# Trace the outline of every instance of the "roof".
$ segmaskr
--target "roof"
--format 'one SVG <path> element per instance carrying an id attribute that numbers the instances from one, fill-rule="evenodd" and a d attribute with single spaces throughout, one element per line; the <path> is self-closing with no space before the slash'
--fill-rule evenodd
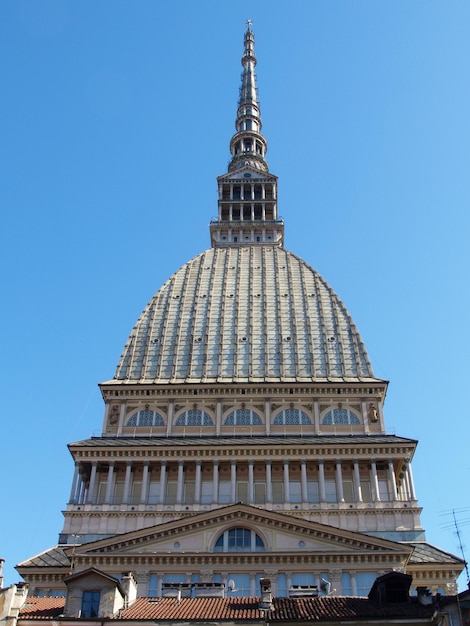
<path id="1" fill-rule="evenodd" d="M 270 622 L 301 621 L 315 622 L 367 618 L 428 618 L 434 613 L 434 607 L 422 605 L 414 601 L 407 603 L 396 603 L 380 606 L 366 598 L 326 596 L 314 598 L 273 598 L 273 610 L 264 611 L 259 608 L 260 599 L 255 597 L 241 598 L 182 598 L 178 604 L 174 598 L 139 598 L 128 608 L 122 611 L 116 620 L 139 620 L 164 621 L 187 620 L 210 621 L 214 620 L 227 621 L 238 621 L 265 620 Z M 20 613 L 20 619 L 49 619 L 61 614 L 65 604 L 64 598 L 33 598 L 29 598 Z"/>
<path id="2" fill-rule="evenodd" d="M 464 560 L 458 557 L 440 549 L 426 542 L 410 542 L 409 545 L 413 546 L 414 549 L 410 559 L 409 563 L 414 565 L 417 564 L 422 565 L 431 563 L 438 564 L 460 564 L 464 563 Z"/>
<path id="3" fill-rule="evenodd" d="M 62 546 L 54 546 L 18 564 L 17 567 L 57 567 L 61 568 L 70 566 L 70 562 L 68 558 L 65 554 Z"/>
<path id="4" fill-rule="evenodd" d="M 115 373 L 115 382 L 145 383 L 322 382 L 376 382 L 364 344 L 345 306 L 324 279 L 302 259 L 283 248 L 267 245 L 246 247 L 211 248 L 184 265 L 168 280 L 148 303 L 129 336 Z"/>
<path id="5" fill-rule="evenodd" d="M 379 435 L 313 436 L 309 435 L 297 436 L 214 436 L 186 437 L 160 437 L 156 436 L 148 437 L 94 437 L 69 444 L 69 448 L 84 447 L 116 447 L 120 448 L 127 447 L 188 447 L 201 446 L 205 448 L 213 446 L 249 447 L 272 446 L 278 445 L 285 446 L 312 446 L 310 447 L 360 445 L 364 446 L 391 445 L 416 445 L 416 440 L 390 435 Z"/>
<path id="6" fill-rule="evenodd" d="M 33 619 L 38 620 L 45 619 L 50 619 L 62 614 L 65 606 L 65 597 L 44 597 L 28 596 L 25 603 L 20 610 L 20 619 Z"/>

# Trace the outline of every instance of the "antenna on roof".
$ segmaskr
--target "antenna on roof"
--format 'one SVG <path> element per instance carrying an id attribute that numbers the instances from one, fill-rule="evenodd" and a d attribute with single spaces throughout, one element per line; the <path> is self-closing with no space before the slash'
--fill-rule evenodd
<path id="1" fill-rule="evenodd" d="M 227 587 L 230 592 L 234 592 L 237 591 L 236 587 L 235 582 L 233 579 L 229 579 L 227 583 Z"/>
<path id="2" fill-rule="evenodd" d="M 455 510 L 452 510 L 453 519 L 455 527 L 455 531 L 457 536 L 460 549 L 465 566 L 466 577 L 467 581 L 467 587 L 470 588 L 470 578 L 468 565 L 467 561 L 465 557 L 463 545 L 462 543 L 460 530 L 456 520 Z"/>
<path id="3" fill-rule="evenodd" d="M 460 529 L 457 520 L 456 514 L 456 510 L 452 509 L 452 521 L 442 525 L 442 528 L 447 529 L 455 528 L 455 533 L 457 537 L 460 550 L 464 564 L 466 575 L 467 582 L 467 586 L 470 590 L 470 577 L 468 565 L 467 561 L 465 557 L 464 548 L 462 541 Z M 465 519 L 460 521 L 460 526 L 465 525 L 470 523 L 470 518 Z M 468 512 L 469 508 L 457 509 L 458 513 Z"/>

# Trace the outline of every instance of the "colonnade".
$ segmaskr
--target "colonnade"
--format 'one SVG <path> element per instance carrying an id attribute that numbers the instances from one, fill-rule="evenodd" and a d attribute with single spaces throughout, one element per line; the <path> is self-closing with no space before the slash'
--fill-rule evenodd
<path id="1" fill-rule="evenodd" d="M 222 462 L 216 459 L 211 461 L 132 461 L 76 462 L 70 497 L 70 504 L 230 504 L 240 501 L 250 504 L 289 504 L 320 502 L 353 502 L 410 501 L 416 500 L 411 464 L 407 459 L 400 461 L 400 471 L 398 476 L 392 459 L 361 461 L 357 459 L 345 460 L 299 460 L 285 459 L 273 462 L 270 458 L 262 462 L 251 460 L 244 461 L 234 460 Z"/>

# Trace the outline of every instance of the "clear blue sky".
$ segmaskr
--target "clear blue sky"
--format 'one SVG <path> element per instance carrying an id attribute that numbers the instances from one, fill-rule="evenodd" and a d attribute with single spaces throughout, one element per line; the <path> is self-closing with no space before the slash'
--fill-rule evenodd
<path id="1" fill-rule="evenodd" d="M 303 257 L 328 280 L 349 309 L 363 337 L 377 376 L 391 380 L 384 413 L 389 432 L 421 440 L 412 466 L 429 542 L 458 554 L 455 534 L 443 527 L 452 508 L 458 509 L 470 559 L 469 432 L 469 365 L 470 49 L 470 5 L 469 1 L 399 0 L 392 2 L 323 0 L 189 1 L 6 0 L 0 4 L 1 101 L 0 204 L 2 211 L 2 386 L 0 555 L 6 559 L 5 585 L 19 580 L 14 564 L 56 543 L 74 469 L 66 444 L 99 433 L 104 410 L 97 383 L 112 377 L 123 345 L 142 308 L 158 288 L 182 264 L 209 246 L 208 221 L 217 211 L 216 176 L 226 171 L 238 93 L 245 19 L 253 19 L 258 60 L 258 83 L 271 171 L 279 176 L 279 211 L 286 221 L 286 247 Z"/>

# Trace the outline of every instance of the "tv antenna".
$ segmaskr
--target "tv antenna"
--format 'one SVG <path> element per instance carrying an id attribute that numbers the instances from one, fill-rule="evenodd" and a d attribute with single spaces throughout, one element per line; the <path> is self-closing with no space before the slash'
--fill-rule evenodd
<path id="1" fill-rule="evenodd" d="M 457 537 L 459 547 L 464 563 L 465 571 L 466 573 L 467 587 L 470 588 L 470 577 L 468 565 L 467 561 L 465 557 L 464 547 L 462 541 L 461 533 L 458 521 L 457 521 L 456 510 L 452 508 L 452 521 L 447 523 L 442 526 L 445 529 L 454 529 L 454 532 Z M 460 526 L 470 524 L 470 518 L 466 518 L 460 521 Z M 466 513 L 470 511 L 468 508 L 457 509 L 457 513 Z"/>

